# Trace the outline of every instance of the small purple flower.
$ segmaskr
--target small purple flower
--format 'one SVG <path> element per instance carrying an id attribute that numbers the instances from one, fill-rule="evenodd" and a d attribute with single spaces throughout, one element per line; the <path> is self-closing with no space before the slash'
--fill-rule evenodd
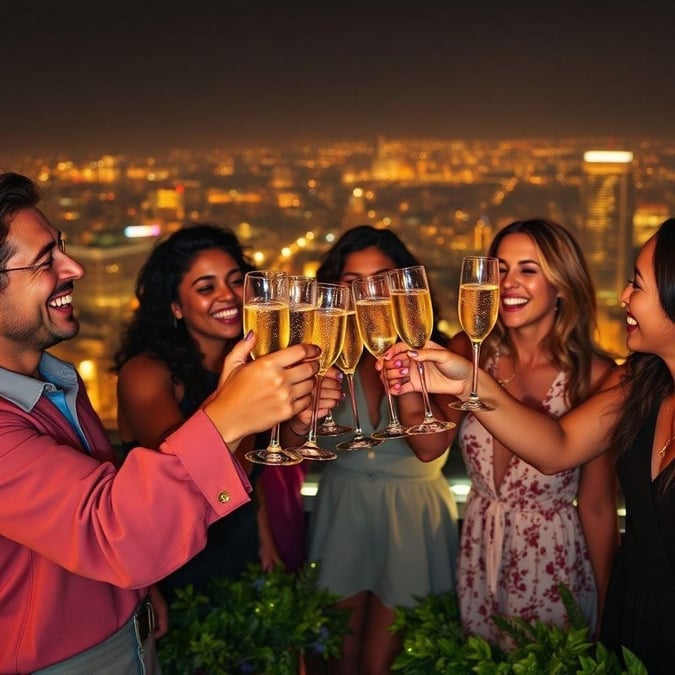
<path id="1" fill-rule="evenodd" d="M 257 577 L 252 583 L 253 588 L 258 592 L 259 592 L 265 587 L 266 583 L 265 577 Z"/>
<path id="2" fill-rule="evenodd" d="M 249 661 L 245 661 L 240 664 L 240 672 L 246 674 L 252 673 L 253 671 L 253 664 Z"/>

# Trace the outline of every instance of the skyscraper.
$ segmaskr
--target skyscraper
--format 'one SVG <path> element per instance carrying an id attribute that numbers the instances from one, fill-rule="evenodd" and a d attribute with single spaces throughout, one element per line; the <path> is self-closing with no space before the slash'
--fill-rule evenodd
<path id="1" fill-rule="evenodd" d="M 628 277 L 632 275 L 633 258 L 632 231 L 634 204 L 634 192 L 632 168 L 633 153 L 623 151 L 596 151 L 584 153 L 582 193 L 582 220 L 579 230 L 579 238 L 595 281 L 599 304 L 604 305 L 615 305 Z"/>

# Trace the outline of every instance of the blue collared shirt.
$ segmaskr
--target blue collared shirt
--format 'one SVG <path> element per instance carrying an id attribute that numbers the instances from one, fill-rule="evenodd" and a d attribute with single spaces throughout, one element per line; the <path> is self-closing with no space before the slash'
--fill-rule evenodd
<path id="1" fill-rule="evenodd" d="M 43 380 L 32 378 L 0 367 L 0 396 L 15 404 L 25 412 L 30 412 L 44 394 L 61 412 L 77 433 L 84 447 L 89 451 L 89 446 L 83 433 L 77 414 L 76 400 L 79 388 L 76 372 L 73 366 L 45 352 L 41 358 L 38 370 Z"/>

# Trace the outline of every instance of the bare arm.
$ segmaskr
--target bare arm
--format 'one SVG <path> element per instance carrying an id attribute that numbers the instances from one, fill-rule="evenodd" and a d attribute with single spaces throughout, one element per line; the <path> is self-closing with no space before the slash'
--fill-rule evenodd
<path id="1" fill-rule="evenodd" d="M 478 419 L 493 436 L 517 455 L 544 473 L 551 474 L 583 464 L 607 451 L 610 434 L 617 418 L 617 410 L 623 400 L 623 393 L 619 385 L 619 368 L 608 379 L 602 390 L 558 420 L 529 408 L 512 397 L 491 377 L 482 370 L 479 374 L 479 386 L 481 397 L 494 403 L 498 409 L 487 412 L 475 412 Z M 464 398 L 469 397 L 471 381 L 471 362 L 431 342 L 428 347 L 416 353 L 406 351 L 404 346 L 396 346 L 387 353 L 387 367 L 390 371 L 392 391 L 397 394 L 420 390 L 417 368 L 410 368 L 411 358 L 426 362 L 427 383 L 431 391 L 449 394 Z"/>
<path id="2" fill-rule="evenodd" d="M 613 459 L 609 453 L 604 453 L 582 467 L 577 502 L 578 511 L 596 583 L 598 596 L 598 617 L 602 615 L 613 559 L 619 544 L 619 534 L 616 497 L 617 485 Z"/>

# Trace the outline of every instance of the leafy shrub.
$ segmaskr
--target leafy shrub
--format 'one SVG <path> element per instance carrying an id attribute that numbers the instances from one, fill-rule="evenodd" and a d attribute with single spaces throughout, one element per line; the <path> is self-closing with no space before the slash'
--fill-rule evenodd
<path id="1" fill-rule="evenodd" d="M 209 597 L 194 592 L 192 585 L 177 593 L 177 598 L 170 606 L 170 631 L 158 644 L 158 654 L 164 675 L 218 675 L 242 673 L 273 675 L 293 675 L 297 673 L 299 661 L 303 654 L 314 654 L 326 660 L 339 654 L 343 639 L 347 632 L 347 613 L 335 606 L 338 596 L 318 587 L 318 565 L 311 562 L 297 574 L 288 574 L 280 567 L 264 573 L 259 565 L 253 565 L 237 580 L 215 579 L 209 589 Z"/>
<path id="2" fill-rule="evenodd" d="M 478 636 L 464 638 L 461 630 L 458 603 L 454 592 L 430 596 L 417 600 L 417 604 L 410 608 L 397 607 L 395 622 L 390 629 L 400 632 L 403 639 L 403 649 L 392 665 L 392 670 L 408 675 L 459 674 L 475 673 L 485 675 L 648 675 L 643 663 L 631 652 L 623 647 L 624 671 L 618 657 L 601 643 L 589 638 L 589 629 L 569 589 L 561 585 L 559 589 L 567 613 L 569 628 L 564 629 L 538 621 L 527 622 L 519 618 L 492 617 L 501 631 L 510 637 L 516 647 L 507 653 Z"/>

